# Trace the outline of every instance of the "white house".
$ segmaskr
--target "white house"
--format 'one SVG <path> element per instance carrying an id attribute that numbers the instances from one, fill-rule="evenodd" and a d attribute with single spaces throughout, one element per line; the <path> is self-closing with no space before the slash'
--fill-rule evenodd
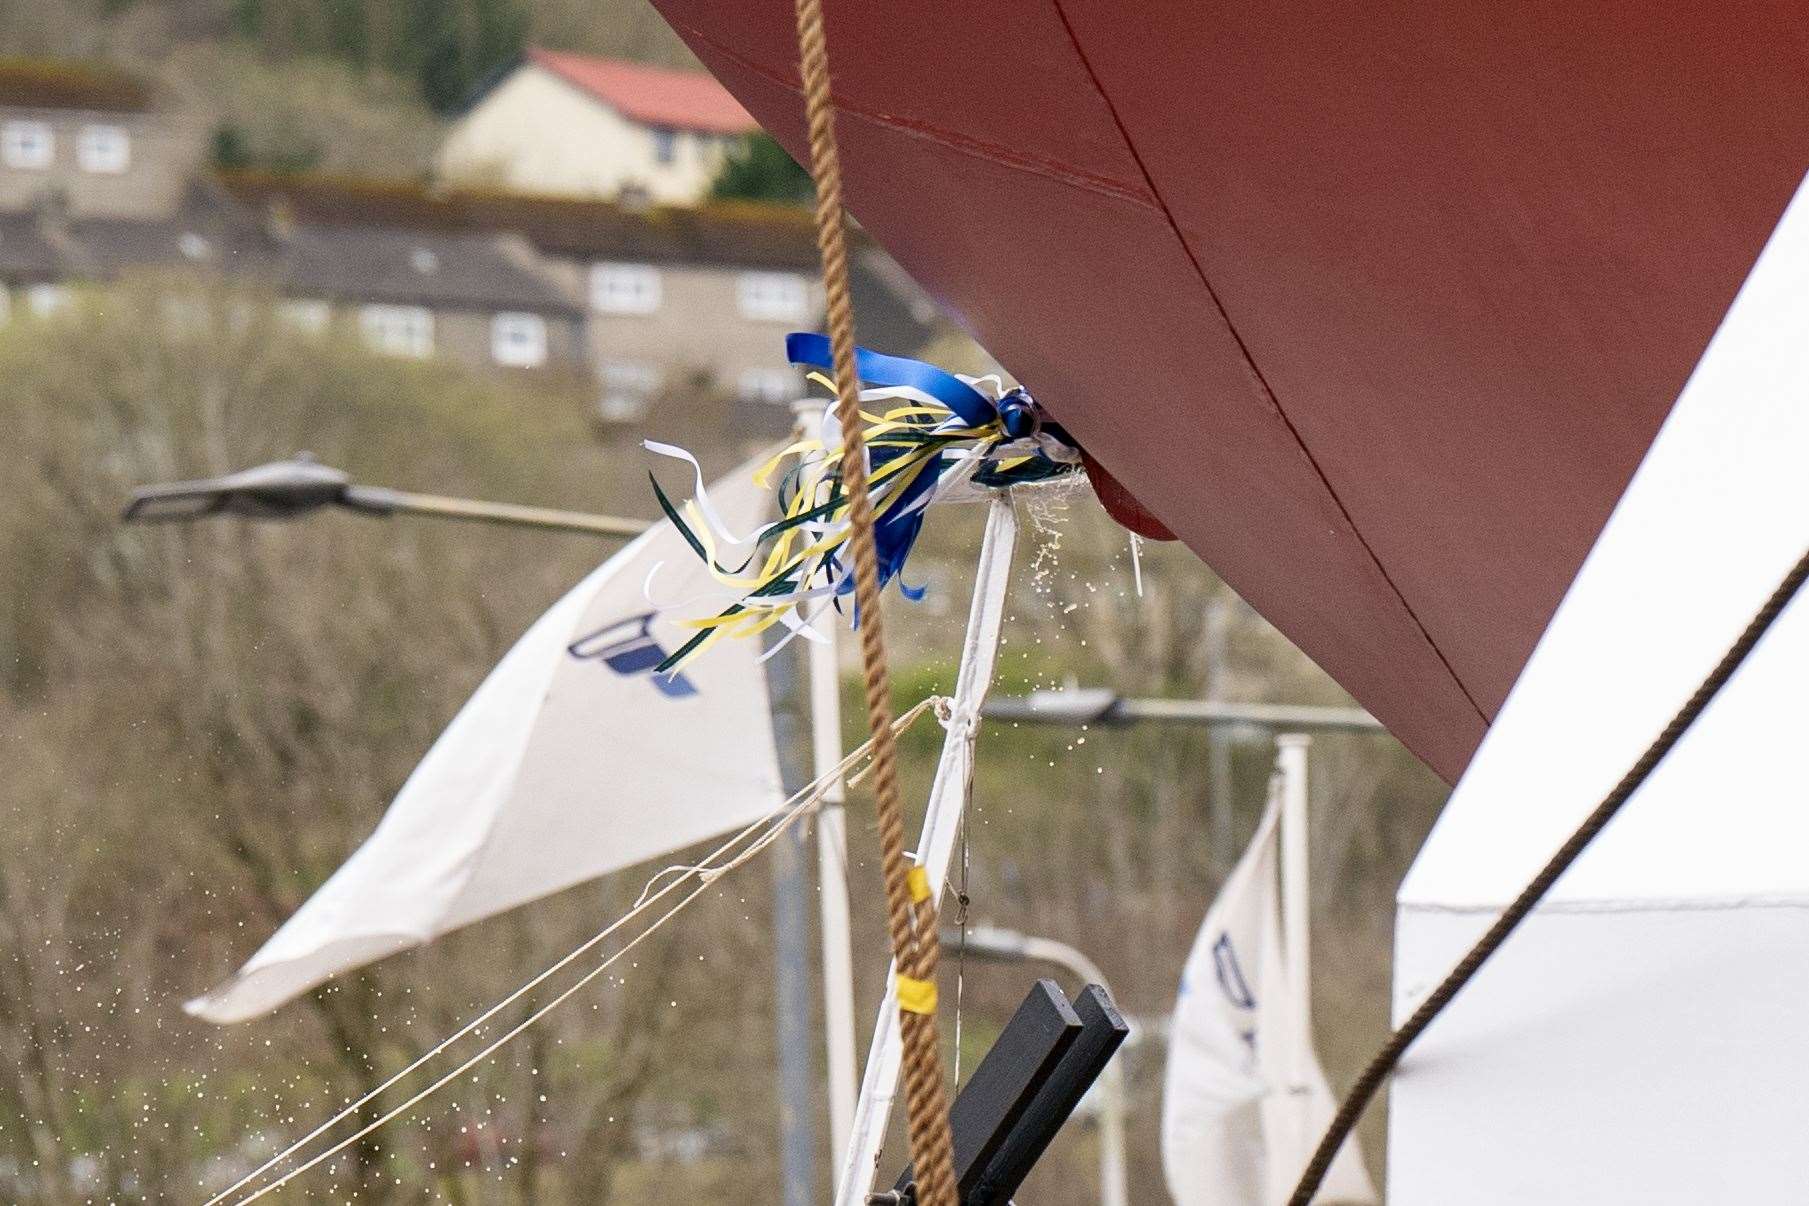
<path id="1" fill-rule="evenodd" d="M 522 192 L 611 199 L 630 198 L 668 204 L 687 204 L 702 198 L 729 150 L 757 124 L 722 86 L 705 74 L 532 48 L 482 90 L 454 126 L 440 149 L 437 167 L 442 180 L 499 186 Z"/>

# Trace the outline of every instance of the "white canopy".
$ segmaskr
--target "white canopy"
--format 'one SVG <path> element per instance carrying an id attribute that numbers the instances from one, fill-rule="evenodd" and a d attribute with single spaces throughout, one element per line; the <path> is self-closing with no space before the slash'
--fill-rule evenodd
<path id="1" fill-rule="evenodd" d="M 230 981 L 188 1005 L 189 1012 L 215 1022 L 238 1022 L 265 1012 L 337 974 L 531 900 L 748 823 L 779 805 L 781 794 L 764 678 L 754 640 L 721 641 L 673 680 L 651 673 L 654 665 L 694 633 L 677 622 L 712 614 L 732 600 L 668 521 L 662 522 L 605 562 L 536 621 L 477 690 L 410 776 L 374 833 Z M 713 487 L 710 496 L 724 520 L 740 533 L 762 523 L 770 496 L 753 485 L 749 465 Z M 669 606 L 656 610 L 648 594 Z"/>
<path id="2" fill-rule="evenodd" d="M 1704 716 L 1541 907 L 1411 1050 L 1391 1092 L 1390 1202 L 1402 1206 L 1493 1203 L 1710 1203 L 1800 1200 L 1802 1115 L 1809 1104 L 1809 1039 L 1801 1004 L 1809 998 L 1809 792 L 1803 764 L 1809 601 L 1799 597 Z M 1395 982 L 1397 1020 L 1411 1010 L 1642 752 L 1809 544 L 1809 189 L 1791 203 L 1400 890 Z"/>

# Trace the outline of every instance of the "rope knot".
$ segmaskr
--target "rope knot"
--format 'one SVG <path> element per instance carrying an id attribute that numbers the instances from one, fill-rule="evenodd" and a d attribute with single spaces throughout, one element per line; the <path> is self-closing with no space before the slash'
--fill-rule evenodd
<path id="1" fill-rule="evenodd" d="M 978 727 L 980 716 L 978 709 L 973 704 L 963 704 L 948 698 L 936 711 L 938 721 L 948 734 L 964 739 L 972 734 Z"/>

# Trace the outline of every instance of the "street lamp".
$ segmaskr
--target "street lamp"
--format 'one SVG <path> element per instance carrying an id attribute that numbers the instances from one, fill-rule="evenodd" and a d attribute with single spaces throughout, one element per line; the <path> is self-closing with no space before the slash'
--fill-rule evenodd
<path id="1" fill-rule="evenodd" d="M 353 483 L 346 472 L 321 464 L 307 452 L 218 478 L 153 485 L 135 490 L 121 517 L 126 522 L 181 522 L 221 516 L 270 521 L 294 520 L 331 506 L 368 516 L 417 515 L 616 538 L 636 538 L 652 525 L 642 520 L 409 492 Z M 781 842 L 774 859 L 778 980 L 783 1001 L 778 1011 L 783 1181 L 786 1203 L 805 1203 L 813 1192 L 810 1073 L 806 958 L 801 937 L 808 929 L 807 888 L 796 848 Z M 846 891 L 820 891 L 823 912 L 832 1095 L 847 1099 L 846 1117 L 853 1115 L 853 1044 Z M 828 676 L 815 703 L 828 725 L 816 773 L 835 763 L 840 738 L 832 712 L 836 689 L 833 646 L 811 641 L 818 677 Z M 790 708 L 780 708 L 777 729 L 790 736 L 778 744 L 789 791 L 812 778 L 803 734 Z M 840 876 L 846 860 L 841 844 L 839 786 L 819 815 L 819 840 L 824 850 L 824 874 Z M 769 684 L 785 700 L 806 689 L 783 658 L 769 664 Z M 813 651 L 828 648 L 827 661 Z M 840 963 L 828 962 L 839 951 Z"/>
<path id="2" fill-rule="evenodd" d="M 1144 722 L 1273 729 L 1372 732 L 1384 730 L 1382 723 L 1360 708 L 1234 702 L 1207 700 L 1125 697 L 1105 687 L 1034 691 L 1025 696 L 993 698 L 983 706 L 983 715 L 990 719 L 1026 723 L 1112 727 Z"/>
<path id="3" fill-rule="evenodd" d="M 1209 730 L 1209 805 L 1212 830 L 1211 857 L 1216 874 L 1229 873 L 1232 844 L 1232 811 L 1226 805 L 1232 790 L 1229 750 L 1231 744 L 1267 733 L 1328 731 L 1358 733 L 1385 733 L 1383 724 L 1361 708 L 1259 703 L 1237 703 L 1209 697 L 1205 699 L 1127 698 L 1110 689 L 1076 687 L 1059 690 L 1039 690 L 1019 697 L 996 697 L 983 704 L 982 716 L 996 720 L 1047 725 L 1119 727 L 1142 723 L 1201 725 Z M 1222 623 L 1214 628 L 1222 645 Z M 1215 664 L 1223 659 L 1222 647 L 1214 656 Z"/>
<path id="4" fill-rule="evenodd" d="M 135 490 L 121 517 L 125 522 L 178 522 L 220 516 L 267 520 L 292 520 L 333 505 L 375 518 L 411 514 L 622 538 L 634 538 L 650 526 L 641 520 L 505 503 L 486 502 L 354 484 L 345 472 L 321 464 L 305 451 L 288 460 L 273 462 L 217 478 L 154 485 Z"/>
<path id="5" fill-rule="evenodd" d="M 1111 992 L 1102 971 L 1082 952 L 1066 942 L 981 923 L 961 931 L 949 930 L 940 939 L 948 948 L 963 947 L 966 957 L 1004 962 L 1041 962 L 1056 965 L 1072 973 L 1083 984 L 1097 984 Z M 1129 1206 L 1125 1153 L 1125 1122 L 1126 1104 L 1122 1064 L 1115 1058 L 1103 1069 L 1098 1080 L 1100 1108 L 1100 1173 L 1102 1206 Z"/>

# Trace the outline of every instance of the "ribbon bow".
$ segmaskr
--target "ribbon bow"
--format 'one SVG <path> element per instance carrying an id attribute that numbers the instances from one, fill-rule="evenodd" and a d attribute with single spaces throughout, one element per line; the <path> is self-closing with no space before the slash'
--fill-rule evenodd
<path id="1" fill-rule="evenodd" d="M 1063 476 L 1080 470 L 1080 452 L 1022 388 L 1006 390 L 996 377 L 974 378 L 953 374 L 923 362 L 858 348 L 856 354 L 872 502 L 880 584 L 899 578 L 901 594 L 917 601 L 926 589 L 904 585 L 901 575 L 931 504 Z M 849 533 L 839 426 L 827 407 L 815 437 L 794 441 L 759 469 L 754 480 L 764 488 L 787 462 L 777 487 L 782 518 L 741 539 L 722 529 L 698 475 L 695 496 L 680 508 L 653 482 L 660 506 L 719 581 L 742 592 L 737 602 L 715 616 L 686 622 L 700 631 L 657 667 L 662 673 L 674 670 L 724 636 L 752 636 L 780 623 L 790 631 L 766 656 L 798 634 L 821 640 L 809 625 L 808 605 L 833 603 L 853 590 L 852 573 L 843 552 Z M 830 340 L 817 333 L 793 333 L 786 343 L 789 360 L 814 370 L 809 377 L 832 390 Z M 724 565 L 718 548 L 753 545 L 739 565 Z M 648 441 L 649 450 L 697 464 L 684 450 Z M 892 407 L 875 414 L 867 404 L 890 402 Z"/>

